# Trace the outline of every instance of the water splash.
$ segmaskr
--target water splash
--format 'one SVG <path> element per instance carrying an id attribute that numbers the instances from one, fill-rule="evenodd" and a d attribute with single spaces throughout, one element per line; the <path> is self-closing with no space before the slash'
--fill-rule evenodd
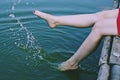
<path id="1" fill-rule="evenodd" d="M 13 11 L 9 15 L 10 18 L 15 19 L 17 21 L 17 23 L 20 27 L 19 30 L 14 33 L 14 36 L 18 36 L 19 38 L 16 39 L 18 41 L 15 42 L 15 44 L 17 44 L 17 46 L 23 48 L 23 49 L 27 49 L 27 48 L 34 48 L 34 45 L 35 45 L 35 39 L 31 31 L 31 32 L 27 29 L 27 27 L 24 26 L 24 24 L 20 21 L 22 19 L 18 18 L 15 16 L 14 12 L 15 13 L 15 8 L 17 6 L 17 4 L 19 4 L 21 2 L 21 0 L 18 0 L 13 2 L 13 5 L 12 5 L 11 10 Z M 19 39 L 24 37 L 24 40 L 27 40 L 23 42 L 22 41 L 20 42 L 21 39 Z M 25 35 L 23 35 L 20 33 L 25 32 L 23 34 L 25 34 Z M 10 28 L 10 31 L 12 31 L 12 28 Z M 23 47 L 24 44 L 24 47 Z M 25 39 L 25 38 L 27 38 Z"/>
<path id="2" fill-rule="evenodd" d="M 19 48 L 27 53 L 25 59 L 26 60 L 28 61 L 27 65 L 31 65 L 30 61 L 31 63 L 31 60 L 36 67 L 37 64 L 38 66 L 41 61 L 42 61 L 46 63 L 55 68 L 56 64 L 53 63 L 48 60 L 46 56 L 47 56 L 47 52 L 44 52 L 44 50 L 36 44 L 36 40 L 32 32 L 25 26 L 21 20 L 23 18 L 18 18 L 15 14 L 15 12 L 17 4 L 21 2 L 21 0 L 18 0 L 18 2 L 14 2 L 11 8 L 12 12 L 9 14 L 9 18 L 16 20 L 16 23 L 15 23 L 18 28 L 17 29 L 9 28 L 10 32 L 11 31 L 15 33 L 13 35 L 15 40 L 14 44 Z M 26 3 L 27 6 L 29 3 Z"/>
<path id="3" fill-rule="evenodd" d="M 14 31 L 14 34 L 13 35 L 15 40 L 14 44 L 18 46 L 17 47 L 21 49 L 22 50 L 27 51 L 25 52 L 30 53 L 26 56 L 26 60 L 28 60 L 30 58 L 34 59 L 34 60 L 39 58 L 39 60 L 43 60 L 44 59 L 41 55 L 41 48 L 39 47 L 35 44 L 36 40 L 32 32 L 30 32 L 30 30 L 21 22 L 21 18 L 17 18 L 15 14 L 15 12 L 17 4 L 18 4 L 22 1 L 21 0 L 17 0 L 17 2 L 14 2 L 12 6 L 11 7 L 12 12 L 9 14 L 9 18 L 11 18 L 15 20 L 16 20 L 16 26 L 20 26 L 17 28 L 17 30 L 12 29 L 14 28 L 9 28 L 9 30 L 13 32 Z"/>

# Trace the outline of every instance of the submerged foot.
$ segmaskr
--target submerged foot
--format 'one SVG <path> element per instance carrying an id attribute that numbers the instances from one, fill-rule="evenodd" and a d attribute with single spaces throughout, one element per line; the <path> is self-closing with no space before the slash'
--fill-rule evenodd
<path id="1" fill-rule="evenodd" d="M 42 12 L 41 12 L 37 10 L 36 10 L 32 13 L 35 15 L 41 18 L 46 20 L 47 21 L 50 28 L 54 28 L 57 24 L 55 17 L 56 16 L 53 16 L 49 14 Z"/>
<path id="2" fill-rule="evenodd" d="M 58 65 L 58 70 L 63 71 L 74 70 L 78 69 L 78 65 L 76 64 L 72 64 L 68 61 L 67 61 L 65 62 L 64 62 Z"/>

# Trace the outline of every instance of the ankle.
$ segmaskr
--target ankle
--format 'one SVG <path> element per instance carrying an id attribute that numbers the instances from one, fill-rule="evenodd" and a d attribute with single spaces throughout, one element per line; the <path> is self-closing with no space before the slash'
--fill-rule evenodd
<path id="1" fill-rule="evenodd" d="M 55 26 L 59 26 L 60 25 L 59 21 L 58 16 L 54 16 L 54 18 Z"/>
<path id="2" fill-rule="evenodd" d="M 67 61 L 70 66 L 78 66 L 78 63 L 70 60 Z"/>

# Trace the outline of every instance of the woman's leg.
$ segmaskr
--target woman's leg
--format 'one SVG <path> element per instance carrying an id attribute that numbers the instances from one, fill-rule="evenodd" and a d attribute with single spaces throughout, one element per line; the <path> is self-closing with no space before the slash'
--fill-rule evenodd
<path id="1" fill-rule="evenodd" d="M 109 18 L 113 18 L 117 16 L 118 10 L 116 9 L 112 10 L 103 11 L 91 14 L 84 14 L 74 15 L 60 16 L 55 16 L 48 14 L 38 11 L 37 11 L 32 12 L 37 16 L 46 20 L 51 28 L 53 28 L 58 25 L 64 25 L 76 27 L 87 27 L 91 25 L 92 25 L 98 21 L 102 19 Z"/>
<path id="2" fill-rule="evenodd" d="M 96 23 L 93 28 L 91 32 L 87 38 L 83 43 L 81 46 L 76 52 L 73 56 L 66 61 L 59 65 L 58 69 L 62 71 L 70 70 L 73 69 L 77 69 L 78 67 L 79 62 L 82 60 L 92 52 L 97 46 L 99 42 L 102 37 L 102 36 L 107 35 L 117 35 L 117 30 L 116 19 L 105 19 L 107 20 L 103 20 Z"/>

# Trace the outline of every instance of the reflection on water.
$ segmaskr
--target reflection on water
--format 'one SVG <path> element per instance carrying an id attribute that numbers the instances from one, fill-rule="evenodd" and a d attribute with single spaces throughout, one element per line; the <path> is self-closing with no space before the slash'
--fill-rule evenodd
<path id="1" fill-rule="evenodd" d="M 102 42 L 96 51 L 90 56 L 81 63 L 81 69 L 74 71 L 60 72 L 56 69 L 58 64 L 66 60 L 74 54 L 74 53 L 82 43 L 89 33 L 91 29 L 89 28 L 83 29 L 79 28 L 75 28 L 63 26 L 57 27 L 54 29 L 50 29 L 47 24 L 44 20 L 38 18 L 32 14 L 32 11 L 37 9 L 51 14 L 58 15 L 69 15 L 81 13 L 90 13 L 102 10 L 106 8 L 111 8 L 112 4 L 112 1 L 106 0 L 95 0 L 94 2 L 91 0 L 78 1 L 78 0 L 75 1 L 71 0 L 64 2 L 64 0 L 57 1 L 41 0 L 33 1 L 35 0 L 3 0 L 5 1 L 1 1 L 0 10 L 0 41 L 0 77 L 1 75 L 0 80 L 53 80 L 81 80 L 92 79 L 92 80 L 96 79 L 96 74 L 98 67 L 98 61 L 101 50 L 102 44 Z M 104 4 L 99 4 L 102 3 Z"/>

